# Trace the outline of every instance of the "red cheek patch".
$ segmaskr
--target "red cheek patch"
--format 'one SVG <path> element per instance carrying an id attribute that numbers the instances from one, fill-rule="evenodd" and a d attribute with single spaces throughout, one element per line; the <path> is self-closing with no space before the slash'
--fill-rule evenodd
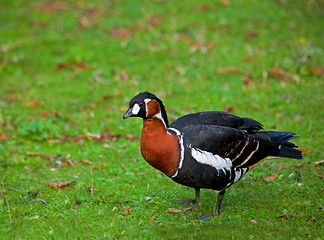
<path id="1" fill-rule="evenodd" d="M 152 117 L 159 113 L 160 113 L 160 107 L 158 103 L 159 102 L 154 101 L 156 100 L 152 100 L 148 102 L 147 105 L 147 117 Z"/>

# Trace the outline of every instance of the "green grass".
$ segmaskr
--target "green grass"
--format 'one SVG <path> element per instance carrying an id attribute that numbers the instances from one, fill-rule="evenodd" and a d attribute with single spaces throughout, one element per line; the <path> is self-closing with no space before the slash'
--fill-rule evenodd
<path id="1" fill-rule="evenodd" d="M 2 0 L 0 6 L 0 175 L 1 180 L 0 225 L 0 239 L 252 239 L 323 239 L 323 194 L 322 165 L 313 163 L 323 160 L 324 82 L 323 75 L 313 70 L 324 65 L 324 28 L 323 1 L 278 1 L 272 0 L 198 1 L 63 1 L 58 2 L 42 1 Z M 140 155 L 139 140 L 133 141 L 127 134 L 140 138 L 142 123 L 140 119 L 121 120 L 130 99 L 141 90 L 155 93 L 164 101 L 171 119 L 196 111 L 231 109 L 233 114 L 257 119 L 269 130 L 294 131 L 301 137 L 293 141 L 306 151 L 303 160 L 278 159 L 265 162 L 226 192 L 220 217 L 204 222 L 194 220 L 202 213 L 212 213 L 216 202 L 216 193 L 203 189 L 199 212 L 192 210 L 179 213 L 166 213 L 171 208 L 183 209 L 173 199 L 194 197 L 194 190 L 176 184 L 148 165 Z M 114 141 L 109 137 L 99 142 L 90 137 L 84 137 L 88 134 L 120 134 Z M 69 188 L 55 189 L 44 183 L 74 181 Z M 282 69 L 286 71 L 280 80 L 268 73 L 270 69 Z M 61 165 L 69 159 L 78 163 L 73 165 Z M 264 178 L 270 175 L 276 175 L 273 181 Z M 244 83 L 243 79 L 248 73 L 252 76 Z M 79 161 L 87 158 L 93 165 Z M 48 159 L 30 153 L 44 154 Z M 289 218 L 277 218 L 291 215 L 295 217 Z"/>

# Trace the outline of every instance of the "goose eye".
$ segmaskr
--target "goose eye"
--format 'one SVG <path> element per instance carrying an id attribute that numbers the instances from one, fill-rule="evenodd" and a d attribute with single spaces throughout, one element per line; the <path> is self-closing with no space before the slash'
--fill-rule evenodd
<path id="1" fill-rule="evenodd" d="M 139 105 L 141 107 L 144 105 L 142 101 Z"/>

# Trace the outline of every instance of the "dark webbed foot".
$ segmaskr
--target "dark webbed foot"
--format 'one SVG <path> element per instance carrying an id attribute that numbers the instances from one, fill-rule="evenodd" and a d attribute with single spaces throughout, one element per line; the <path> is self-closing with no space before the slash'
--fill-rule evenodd
<path id="1" fill-rule="evenodd" d="M 204 214 L 200 216 L 196 219 L 202 221 L 207 221 L 215 217 L 212 215 Z"/>
<path id="2" fill-rule="evenodd" d="M 200 199 L 200 190 L 199 188 L 195 188 L 195 199 L 182 199 L 174 200 L 175 202 L 182 203 L 183 206 L 186 206 L 190 204 L 196 204 L 198 206 Z"/>

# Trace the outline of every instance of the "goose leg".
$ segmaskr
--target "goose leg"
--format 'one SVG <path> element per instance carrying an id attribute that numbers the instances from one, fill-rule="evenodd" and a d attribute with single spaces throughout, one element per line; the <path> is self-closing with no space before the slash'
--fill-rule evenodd
<path id="1" fill-rule="evenodd" d="M 217 202 L 215 210 L 213 216 L 216 217 L 220 215 L 221 214 L 220 210 L 223 199 L 224 198 L 225 190 L 221 190 L 223 191 L 219 192 L 217 199 Z"/>
<path id="2" fill-rule="evenodd" d="M 224 198 L 225 190 L 223 190 L 218 193 L 216 207 L 214 211 L 213 215 L 204 214 L 200 216 L 197 220 L 201 220 L 206 221 L 212 218 L 216 217 L 220 215 L 220 210 L 223 198 Z"/>
<path id="3" fill-rule="evenodd" d="M 182 203 L 183 206 L 186 206 L 190 204 L 195 204 L 198 208 L 198 206 L 200 199 L 200 188 L 195 188 L 195 199 L 183 199 L 175 200 L 173 201 Z"/>

